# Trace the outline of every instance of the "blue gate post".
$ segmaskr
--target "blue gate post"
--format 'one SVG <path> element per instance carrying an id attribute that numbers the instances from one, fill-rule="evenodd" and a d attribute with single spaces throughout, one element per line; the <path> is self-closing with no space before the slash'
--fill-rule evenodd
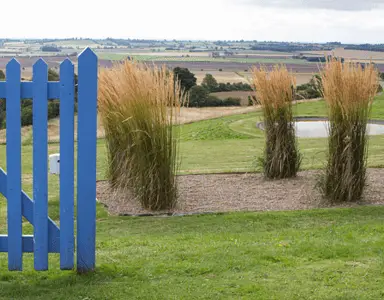
<path id="1" fill-rule="evenodd" d="M 88 47 L 79 56 L 78 65 L 78 145 L 77 200 L 77 272 L 83 272 L 92 271 L 95 267 L 95 244 L 96 222 L 96 154 L 97 132 L 97 88 L 98 70 L 97 56 Z"/>

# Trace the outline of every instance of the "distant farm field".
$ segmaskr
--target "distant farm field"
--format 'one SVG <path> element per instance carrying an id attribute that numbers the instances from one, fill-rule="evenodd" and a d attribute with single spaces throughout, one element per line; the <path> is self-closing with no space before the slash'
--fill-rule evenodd
<path id="1" fill-rule="evenodd" d="M 235 83 L 240 82 L 247 83 L 247 79 L 241 76 L 236 72 L 230 71 L 226 71 L 208 70 L 208 69 L 204 71 L 198 70 L 192 68 L 191 70 L 195 75 L 197 79 L 197 84 L 201 84 L 206 74 L 210 74 L 216 79 L 218 83 L 228 83 L 226 82 Z"/>
<path id="2" fill-rule="evenodd" d="M 194 53 L 181 54 L 173 52 L 174 55 L 169 54 L 165 56 L 157 55 L 153 53 L 149 55 L 138 55 L 134 53 L 114 53 L 98 52 L 97 54 L 100 59 L 117 60 L 121 60 L 125 59 L 129 56 L 133 58 L 138 61 L 161 61 L 168 62 L 166 61 L 185 62 L 211 62 L 220 63 L 231 62 L 246 63 L 285 64 L 313 64 L 306 61 L 290 58 L 279 57 L 255 56 L 241 57 L 237 56 L 219 57 L 215 58 L 215 57 L 204 56 L 200 54 L 195 56 Z"/>
<path id="3" fill-rule="evenodd" d="M 255 97 L 255 92 L 249 91 L 231 91 L 229 92 L 219 92 L 209 94 L 217 97 L 220 99 L 225 99 L 230 97 L 233 98 L 240 98 L 242 106 L 247 106 L 248 104 L 248 97 L 254 95 Z"/>
<path id="4" fill-rule="evenodd" d="M 300 85 L 308 83 L 311 79 L 316 73 L 316 72 L 312 73 L 295 73 L 294 75 L 296 79 L 296 85 Z"/>
<path id="5" fill-rule="evenodd" d="M 292 72 L 296 79 L 296 85 L 300 85 L 308 83 L 313 76 L 314 75 L 318 73 L 319 73 L 319 69 L 314 68 L 312 71 L 306 72 L 300 72 L 300 69 L 295 68 L 291 66 L 290 71 Z M 247 72 L 236 72 L 237 75 L 243 78 L 243 82 L 247 82 L 251 81 L 252 75 L 250 71 L 250 70 Z"/>
<path id="6" fill-rule="evenodd" d="M 20 42 L 11 43 L 6 42 L 0 50 L 0 69 L 4 70 L 11 57 L 16 56 L 22 67 L 22 77 L 28 79 L 32 78 L 32 66 L 39 57 L 43 57 L 50 68 L 59 69 L 59 64 L 71 53 L 75 51 L 79 52 L 86 47 L 92 47 L 99 58 L 99 68 L 109 68 L 116 62 L 131 57 L 138 61 L 159 66 L 166 65 L 170 70 L 176 67 L 189 68 L 195 75 L 199 85 L 207 73 L 212 74 L 219 83 L 226 83 L 249 82 L 252 67 L 263 65 L 270 68 L 277 64 L 284 64 L 296 77 L 297 85 L 306 84 L 314 74 L 318 73 L 321 66 L 317 63 L 309 62 L 304 59 L 292 59 L 295 53 L 271 51 L 232 50 L 228 53 L 226 48 L 215 47 L 208 49 L 204 43 L 193 44 L 207 50 L 191 52 L 186 48 L 178 50 L 168 50 L 166 45 L 152 47 L 148 45 L 141 47 L 129 48 L 112 44 L 112 49 L 104 49 L 103 41 L 88 39 L 72 39 L 67 40 L 54 41 L 56 45 L 63 48 L 61 52 L 55 53 L 41 52 L 40 48 L 41 44 L 29 45 L 29 53 L 25 52 L 28 45 Z M 352 50 L 346 50 L 339 48 L 328 52 L 349 59 L 362 62 L 368 62 L 372 58 L 380 71 L 384 73 L 384 52 L 376 52 Z M 308 56 L 321 56 L 328 53 L 320 51 L 308 51 L 301 54 Z M 76 73 L 77 59 L 74 55 L 69 58 L 74 62 Z M 212 57 L 213 52 L 219 53 L 220 57 Z M 51 44 L 48 40 L 45 44 Z"/>
<path id="7" fill-rule="evenodd" d="M 343 48 L 336 48 L 331 51 L 325 52 L 321 51 L 317 51 L 303 52 L 304 55 L 313 55 L 322 56 L 325 54 L 329 55 L 333 54 L 338 57 L 342 57 L 348 60 L 353 60 L 363 62 L 369 62 L 371 59 L 373 62 L 384 63 L 384 52 L 365 51 L 359 50 L 347 50 Z"/>
<path id="8" fill-rule="evenodd" d="M 94 41 L 90 39 L 73 39 L 71 40 L 67 40 L 55 41 L 55 43 L 54 44 L 58 46 L 69 47 L 89 47 L 96 48 L 101 45 L 99 44 Z M 47 42 L 44 44 L 48 45 L 52 44 L 52 42 Z"/>

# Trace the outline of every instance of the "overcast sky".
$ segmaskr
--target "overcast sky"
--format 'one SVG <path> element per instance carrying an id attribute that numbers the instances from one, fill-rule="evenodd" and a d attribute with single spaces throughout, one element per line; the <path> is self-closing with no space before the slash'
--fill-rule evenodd
<path id="1" fill-rule="evenodd" d="M 225 40 L 232 39 L 317 42 L 338 41 L 345 43 L 384 43 L 384 0 L 190 0 L 109 0 L 105 1 L 89 0 L 64 0 L 60 1 L 46 0 L 5 0 L 0 4 L 1 18 L 0 37 L 17 38 L 91 37 L 96 38 L 114 37 L 120 38 L 189 39 Z"/>

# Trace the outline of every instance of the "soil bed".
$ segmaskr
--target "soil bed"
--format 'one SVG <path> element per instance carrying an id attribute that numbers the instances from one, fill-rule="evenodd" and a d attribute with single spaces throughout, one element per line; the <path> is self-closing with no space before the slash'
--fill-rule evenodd
<path id="1" fill-rule="evenodd" d="M 297 210 L 331 207 L 331 206 L 324 202 L 320 193 L 314 188 L 320 171 L 305 171 L 299 173 L 297 178 L 292 179 L 269 181 L 265 180 L 261 174 L 225 174 L 203 175 L 187 175 L 178 177 L 180 198 L 178 206 L 173 211 L 152 212 L 142 209 L 139 203 L 128 193 L 123 193 L 110 190 L 108 182 L 104 181 L 98 181 L 97 192 L 98 201 L 102 203 L 107 207 L 110 214 L 117 215 L 137 216 L 142 215 L 181 215 L 241 211 L 264 211 Z M 384 196 L 382 198 L 384 169 L 369 169 L 367 185 L 363 202 L 358 204 L 350 203 L 339 205 L 333 207 L 351 207 L 361 205 L 384 205 Z"/>

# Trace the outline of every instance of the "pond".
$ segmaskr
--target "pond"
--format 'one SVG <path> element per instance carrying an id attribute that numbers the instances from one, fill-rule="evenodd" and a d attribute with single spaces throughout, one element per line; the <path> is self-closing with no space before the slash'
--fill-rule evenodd
<path id="1" fill-rule="evenodd" d="M 325 120 L 319 120 L 313 121 L 309 120 L 307 121 L 296 121 L 295 125 L 296 131 L 296 136 L 303 138 L 324 138 L 328 137 L 328 130 L 329 122 Z M 384 135 L 384 123 L 380 125 L 378 121 L 374 123 L 369 123 L 367 127 L 367 131 L 369 135 Z"/>

